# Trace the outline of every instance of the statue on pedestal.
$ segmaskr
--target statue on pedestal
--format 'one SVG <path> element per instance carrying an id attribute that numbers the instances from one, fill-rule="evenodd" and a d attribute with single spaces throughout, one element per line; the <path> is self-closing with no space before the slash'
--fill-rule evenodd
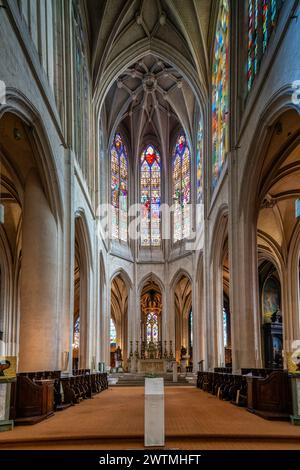
<path id="1" fill-rule="evenodd" d="M 187 348 L 183 346 L 181 348 L 181 354 L 180 361 L 181 371 L 182 373 L 186 373 L 187 368 L 188 364 L 189 355 L 187 355 Z"/>
<path id="2" fill-rule="evenodd" d="M 186 359 L 187 350 L 183 345 L 181 348 L 181 359 Z"/>
<path id="3" fill-rule="evenodd" d="M 118 346 L 115 351 L 114 355 L 115 361 L 115 366 L 117 371 L 122 371 L 119 369 L 122 369 L 122 364 L 123 360 L 122 355 L 122 351 L 120 347 L 121 346 Z"/>

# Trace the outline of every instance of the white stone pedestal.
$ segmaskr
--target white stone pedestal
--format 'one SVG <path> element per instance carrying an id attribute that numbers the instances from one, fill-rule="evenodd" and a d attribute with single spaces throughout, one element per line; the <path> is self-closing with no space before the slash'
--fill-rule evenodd
<path id="1" fill-rule="evenodd" d="M 173 362 L 173 382 L 178 382 L 178 369 L 177 362 Z"/>
<path id="2" fill-rule="evenodd" d="M 145 447 L 160 446 L 165 446 L 164 402 L 164 378 L 145 378 L 145 412 L 144 443 Z"/>
<path id="3" fill-rule="evenodd" d="M 7 431 L 12 429 L 13 427 L 13 421 L 9 420 L 10 406 L 10 401 L 11 383 L 7 381 L 1 381 L 0 379 L 0 432 L 3 431 Z"/>

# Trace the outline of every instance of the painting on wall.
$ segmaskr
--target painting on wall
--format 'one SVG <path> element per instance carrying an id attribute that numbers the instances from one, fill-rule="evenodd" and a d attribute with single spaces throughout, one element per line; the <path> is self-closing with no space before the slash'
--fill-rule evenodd
<path id="1" fill-rule="evenodd" d="M 0 356 L 0 380 L 11 379 L 16 377 L 16 356 Z"/>
<path id="2" fill-rule="evenodd" d="M 280 298 L 280 284 L 275 278 L 271 277 L 266 280 L 263 289 L 263 313 L 264 323 L 271 323 L 274 316 L 278 312 L 280 312 L 281 305 Z"/>

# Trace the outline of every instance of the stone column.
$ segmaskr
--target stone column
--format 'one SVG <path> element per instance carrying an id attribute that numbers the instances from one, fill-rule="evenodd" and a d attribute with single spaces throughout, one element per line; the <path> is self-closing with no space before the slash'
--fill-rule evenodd
<path id="1" fill-rule="evenodd" d="M 201 359 L 201 347 L 200 345 L 201 341 L 203 332 L 200 325 L 201 325 L 202 314 L 200 294 L 198 291 L 199 283 L 196 273 L 194 273 L 194 281 L 192 285 L 192 304 L 193 326 L 193 371 L 197 373 L 198 367 L 198 363 Z"/>
<path id="2" fill-rule="evenodd" d="M 106 305 L 104 315 L 103 327 L 104 345 L 104 354 L 103 361 L 107 364 L 105 365 L 110 366 L 110 330 L 111 308 L 111 283 L 108 284 L 109 287 L 107 291 L 106 297 L 105 300 Z"/>
<path id="3" fill-rule="evenodd" d="M 58 257 L 58 237 L 56 223 L 42 188 L 36 170 L 31 170 L 27 178 L 25 186 L 22 234 L 21 290 L 20 295 L 20 334 L 19 357 L 19 371 L 55 370 L 58 364 L 57 352 L 58 348 L 57 307 Z"/>
<path id="4" fill-rule="evenodd" d="M 229 212 L 229 253 L 230 275 L 230 295 L 231 329 L 232 359 L 233 371 L 237 371 L 241 368 L 258 368 L 262 367 L 261 347 L 261 324 L 259 300 L 258 274 L 257 259 L 257 234 L 254 220 L 246 220 L 243 213 L 239 214 L 237 199 L 233 184 L 231 203 L 231 209 Z"/>

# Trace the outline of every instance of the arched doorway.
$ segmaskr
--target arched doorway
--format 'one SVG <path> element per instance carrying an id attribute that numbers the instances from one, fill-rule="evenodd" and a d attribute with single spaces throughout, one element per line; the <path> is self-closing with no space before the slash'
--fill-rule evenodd
<path id="1" fill-rule="evenodd" d="M 223 273 L 223 288 L 222 293 L 223 299 L 222 303 L 223 307 L 223 335 L 224 353 L 225 367 L 231 367 L 232 365 L 231 337 L 231 322 L 230 299 L 230 294 L 229 290 L 230 284 L 230 275 L 228 253 L 228 240 L 226 239 L 224 246 L 222 267 Z"/>
<path id="2" fill-rule="evenodd" d="M 90 367 L 95 367 L 94 360 L 89 361 L 89 355 L 91 347 L 88 341 L 89 307 L 89 284 L 91 263 L 89 242 L 85 220 L 83 212 L 79 211 L 76 215 L 75 220 L 75 241 L 74 264 L 74 300 L 73 321 L 72 364 L 74 369 Z"/>
<path id="3" fill-rule="evenodd" d="M 210 342 L 208 348 L 208 354 L 211 358 L 210 361 L 213 367 L 231 367 L 232 361 L 231 336 L 232 321 L 230 307 L 231 307 L 230 296 L 230 269 L 228 239 L 228 206 L 222 206 L 216 219 L 213 236 L 213 242 L 211 246 L 211 265 L 213 277 L 207 287 L 209 294 L 207 302 L 210 307 L 210 314 L 207 320 L 213 334 L 213 341 Z"/>
<path id="4" fill-rule="evenodd" d="M 72 355 L 72 369 L 76 370 L 79 368 L 80 354 L 80 289 L 80 269 L 79 248 L 77 242 L 75 245 L 74 277 L 74 305 L 73 328 Z"/>
<path id="5" fill-rule="evenodd" d="M 58 206 L 57 202 L 59 191 L 55 184 L 55 166 L 45 138 L 42 134 L 40 118 L 35 115 L 31 128 L 27 123 L 32 116 L 30 110 L 26 110 L 26 123 L 21 117 L 22 100 L 20 97 L 18 116 L 9 112 L 1 117 L 0 135 L 1 147 L 0 151 L 1 193 L 1 203 L 4 210 L 4 219 L 0 225 L 1 310 L 0 314 L 1 348 L 3 353 L 9 355 L 19 355 L 18 371 L 54 370 L 60 368 L 58 321 L 59 275 L 58 248 L 60 237 Z M 51 166 L 51 177 L 48 170 Z"/>
<path id="6" fill-rule="evenodd" d="M 192 301 L 192 287 L 190 279 L 186 275 L 182 274 L 177 281 L 174 288 L 175 302 L 175 353 L 176 361 L 180 362 L 181 360 L 185 361 L 187 366 L 192 367 L 193 361 L 193 324 Z"/>
<path id="7" fill-rule="evenodd" d="M 141 357 L 143 358 L 147 357 L 152 358 L 161 358 L 165 349 L 163 351 L 162 336 L 162 294 L 159 286 L 154 280 L 150 280 L 145 283 L 141 293 Z"/>
<path id="8" fill-rule="evenodd" d="M 298 270 L 298 259 L 296 255 L 298 246 L 299 220 L 296 215 L 295 208 L 296 201 L 300 196 L 299 180 L 300 176 L 299 144 L 299 132 L 300 120 L 298 114 L 293 110 L 288 110 L 279 117 L 269 128 L 268 141 L 264 147 L 264 152 L 258 164 L 259 172 L 257 179 L 259 183 L 256 190 L 256 251 L 259 262 L 256 267 L 258 273 L 257 292 L 258 312 L 263 320 L 257 322 L 258 326 L 263 324 L 261 338 L 261 352 L 262 364 L 277 368 L 283 367 L 286 356 L 281 357 L 292 350 L 293 341 L 298 339 L 299 323 L 299 305 L 296 301 L 298 287 L 295 281 L 295 274 Z"/>
<path id="9" fill-rule="evenodd" d="M 261 303 L 262 333 L 263 357 L 264 366 L 267 368 L 283 368 L 283 329 L 281 307 L 281 286 L 278 272 L 275 266 L 271 261 L 266 260 L 261 262 L 259 269 L 259 282 Z"/>
<path id="10" fill-rule="evenodd" d="M 128 355 L 128 289 L 126 284 L 123 279 L 122 275 L 119 274 L 113 278 L 111 286 L 111 301 L 110 324 L 110 364 L 111 368 L 120 367 L 126 367 L 126 362 Z"/>

